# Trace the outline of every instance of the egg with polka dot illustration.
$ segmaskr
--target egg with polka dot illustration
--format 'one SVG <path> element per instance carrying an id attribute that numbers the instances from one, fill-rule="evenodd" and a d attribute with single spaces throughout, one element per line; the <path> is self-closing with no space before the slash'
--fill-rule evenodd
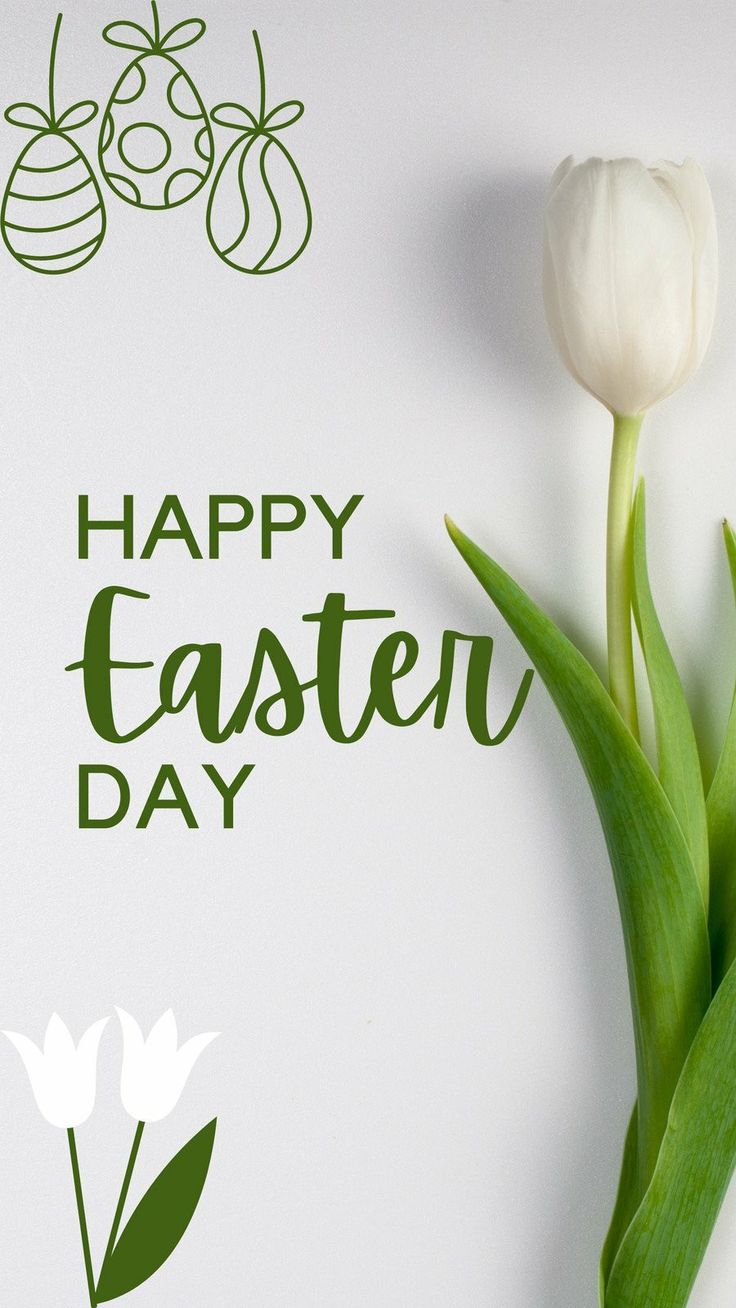
<path id="1" fill-rule="evenodd" d="M 123 200 L 141 209 L 169 209 L 184 203 L 201 191 L 211 172 L 214 159 L 214 141 L 207 111 L 192 78 L 172 53 L 193 45 L 206 31 L 203 20 L 191 19 L 178 24 L 165 35 L 161 35 L 157 5 L 152 3 L 153 29 L 150 33 L 136 23 L 116 22 L 104 29 L 103 37 L 111 44 L 137 52 L 117 81 L 103 116 L 99 140 L 99 165 L 110 188 Z"/>

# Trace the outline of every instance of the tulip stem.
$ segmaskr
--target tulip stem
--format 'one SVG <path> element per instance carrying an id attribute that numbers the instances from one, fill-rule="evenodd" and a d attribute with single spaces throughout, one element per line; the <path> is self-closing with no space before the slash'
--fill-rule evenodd
<path id="1" fill-rule="evenodd" d="M 631 609 L 632 605 L 632 549 L 631 516 L 637 446 L 643 415 L 625 416 L 614 414 L 614 427 L 609 486 L 607 539 L 607 614 L 609 689 L 611 697 L 634 736 L 638 739 L 639 730 L 634 670 Z"/>
<path id="2" fill-rule="evenodd" d="M 111 1256 L 114 1249 L 122 1220 L 145 1125 L 142 1121 L 138 1123 L 121 1190 L 107 1246 L 103 1267 Z"/>
<path id="3" fill-rule="evenodd" d="M 91 1308 L 97 1308 L 96 1290 L 91 1255 L 87 1223 L 85 1211 L 79 1164 L 74 1129 L 68 1127 L 68 1137 L 74 1183 L 76 1200 L 82 1244 L 89 1296 Z"/>

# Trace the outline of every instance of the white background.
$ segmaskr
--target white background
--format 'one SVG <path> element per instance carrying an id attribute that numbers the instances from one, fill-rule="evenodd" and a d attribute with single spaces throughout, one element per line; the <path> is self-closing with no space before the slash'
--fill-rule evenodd
<path id="1" fill-rule="evenodd" d="M 713 346 L 699 377 L 650 417 L 643 442 L 655 592 L 712 762 L 732 689 L 734 626 L 718 518 L 736 514 L 736 21 L 731 4 L 543 1 L 205 3 L 208 37 L 185 56 L 207 103 L 256 97 L 250 27 L 259 27 L 274 97 L 303 97 L 308 111 L 289 137 L 315 207 L 314 239 L 298 264 L 274 278 L 238 277 L 215 258 L 204 237 L 204 196 L 169 214 L 140 214 L 110 195 L 108 240 L 86 270 L 58 279 L 33 276 L 3 254 L 0 308 L 2 434 L 2 924 L 0 1024 L 39 1037 L 53 1008 L 80 1031 L 120 1003 L 147 1025 L 172 1003 L 184 1034 L 219 1028 L 174 1115 L 144 1138 L 139 1186 L 211 1115 L 221 1121 L 211 1174 L 194 1224 L 167 1268 L 129 1300 L 142 1308 L 345 1308 L 590 1308 L 634 1083 L 623 951 L 604 844 L 576 757 L 540 683 L 507 744 L 483 751 L 463 727 L 460 694 L 445 729 L 373 727 L 361 744 L 342 748 L 327 741 L 313 707 L 296 736 L 269 742 L 253 730 L 221 747 L 206 745 L 188 713 L 120 750 L 97 741 L 86 719 L 79 678 L 62 671 L 80 652 L 88 604 L 102 584 L 132 584 L 153 596 L 137 618 L 120 626 L 126 657 L 160 659 L 184 640 L 222 640 L 228 693 L 239 693 L 257 628 L 270 625 L 310 676 L 314 633 L 299 620 L 337 589 L 355 606 L 390 607 L 423 644 L 416 696 L 432 684 L 443 627 L 496 636 L 491 703 L 503 721 L 527 661 L 443 535 L 446 510 L 516 575 L 601 665 L 603 650 L 603 540 L 609 433 L 606 414 L 566 377 L 547 340 L 540 300 L 540 223 L 548 175 L 567 152 L 700 158 L 712 182 L 721 231 L 722 295 Z M 65 1140 L 39 1117 L 15 1051 L 0 1047 L 0 1300 L 10 1308 L 86 1302 Z M 225 541 L 223 561 L 191 563 L 180 544 L 163 545 L 150 562 L 124 563 L 112 538 L 76 560 L 76 495 L 86 491 L 102 516 L 116 513 L 124 491 L 135 493 L 141 543 L 164 493 L 178 492 L 200 531 L 210 493 L 366 495 L 346 533 L 344 562 L 330 561 L 327 531 L 316 514 L 262 563 L 256 529 Z M 160 763 L 175 761 L 202 823 L 192 833 L 171 813 L 104 833 L 76 831 L 76 767 L 80 761 L 114 762 L 129 774 L 138 811 Z M 78 1134 L 97 1261 L 104 1244 L 132 1130 L 116 1096 L 120 1038 L 112 1022 L 102 1044 L 98 1112 Z M 126 59 L 98 38 L 104 21 L 148 18 L 143 3 L 68 5 L 59 56 L 61 98 L 106 97 Z M 0 73 L 4 103 L 41 96 L 55 5 L 4 3 Z M 736 1266 L 736 1197 L 730 1198 L 691 1303 L 698 1308 L 730 1303 Z M 236 831 L 222 832 L 201 761 L 233 774 L 245 760 L 257 764 L 239 799 Z M 370 650 L 365 640 L 348 655 L 348 695 L 360 695 Z M 2 184 L 27 135 L 5 124 L 0 134 Z M 167 26 L 195 12 L 181 0 L 166 0 Z"/>

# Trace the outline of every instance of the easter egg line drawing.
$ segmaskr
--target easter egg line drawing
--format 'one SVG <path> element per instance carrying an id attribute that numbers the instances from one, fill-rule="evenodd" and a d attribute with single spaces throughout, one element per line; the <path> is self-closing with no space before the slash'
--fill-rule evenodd
<path id="1" fill-rule="evenodd" d="M 265 66 L 258 32 L 252 31 L 259 72 L 260 99 L 257 117 L 243 105 L 231 102 L 221 104 L 212 109 L 211 118 L 217 124 L 235 129 L 238 134 L 218 169 L 208 201 L 206 224 L 208 239 L 216 253 L 229 267 L 246 274 L 263 275 L 281 271 L 295 262 L 306 248 L 312 232 L 312 208 L 301 173 L 279 134 L 298 120 L 304 112 L 303 102 L 295 100 L 284 101 L 267 112 Z"/>
<path id="2" fill-rule="evenodd" d="M 206 107 L 192 79 L 172 52 L 183 50 L 199 41 L 207 29 L 203 19 L 184 19 L 162 36 L 157 2 L 152 0 L 152 32 L 135 22 L 117 21 L 106 26 L 102 37 L 111 45 L 137 52 L 116 83 L 102 118 L 98 148 L 99 166 L 108 185 L 122 199 L 136 208 L 154 210 L 173 209 L 193 198 L 207 182 L 214 164 L 214 139 Z"/>
<path id="3" fill-rule="evenodd" d="M 106 229 L 106 211 L 99 184 L 85 155 L 68 134 L 90 122 L 99 111 L 95 101 L 80 101 L 58 115 L 55 97 L 55 78 L 57 51 L 63 15 L 59 14 L 56 20 L 50 55 L 48 87 L 48 110 L 30 102 L 15 103 L 6 109 L 5 118 L 10 124 L 32 131 L 34 135 L 21 152 L 7 182 L 0 210 L 0 231 L 6 247 L 16 261 L 30 270 L 47 275 L 64 274 L 81 268 L 95 256 L 103 241 Z"/>

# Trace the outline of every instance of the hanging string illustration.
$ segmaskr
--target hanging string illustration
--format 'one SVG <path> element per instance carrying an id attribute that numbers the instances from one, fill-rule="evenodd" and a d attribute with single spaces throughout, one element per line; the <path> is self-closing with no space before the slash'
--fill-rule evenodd
<path id="1" fill-rule="evenodd" d="M 306 247 L 312 231 L 312 215 L 310 201 L 298 167 L 279 134 L 299 119 L 304 111 L 303 103 L 295 100 L 282 102 L 267 112 L 265 69 L 259 36 L 254 30 L 253 35 L 259 71 L 260 95 L 258 117 L 243 105 L 228 102 L 218 105 L 212 112 L 213 122 L 238 131 L 237 138 L 228 151 L 217 172 L 207 208 L 207 233 L 211 244 L 221 259 L 231 267 L 245 273 L 266 274 L 279 271 L 294 263 Z"/>
<path id="2" fill-rule="evenodd" d="M 103 38 L 112 45 L 139 52 L 123 72 L 112 93 L 103 117 L 99 143 L 99 163 L 105 179 L 118 196 L 138 208 L 169 209 L 185 203 L 200 191 L 210 175 L 214 158 L 214 142 L 206 108 L 192 79 L 171 52 L 183 50 L 199 41 L 207 29 L 203 19 L 184 20 L 162 35 L 156 0 L 152 0 L 153 32 L 149 32 L 135 22 L 114 22 L 104 29 Z"/>
<path id="3" fill-rule="evenodd" d="M 103 242 L 106 228 L 105 206 L 98 183 L 85 155 L 69 134 L 90 122 L 98 112 L 98 105 L 92 100 L 79 101 L 62 113 L 57 113 L 55 90 L 56 58 L 63 15 L 59 13 L 54 30 L 49 67 L 48 110 L 30 102 L 15 103 L 6 110 L 5 119 L 12 124 L 35 133 L 22 151 L 12 171 L 4 193 L 0 215 L 0 229 L 5 245 L 13 257 L 26 268 L 44 274 L 64 274 L 80 268 L 93 258 Z"/>

